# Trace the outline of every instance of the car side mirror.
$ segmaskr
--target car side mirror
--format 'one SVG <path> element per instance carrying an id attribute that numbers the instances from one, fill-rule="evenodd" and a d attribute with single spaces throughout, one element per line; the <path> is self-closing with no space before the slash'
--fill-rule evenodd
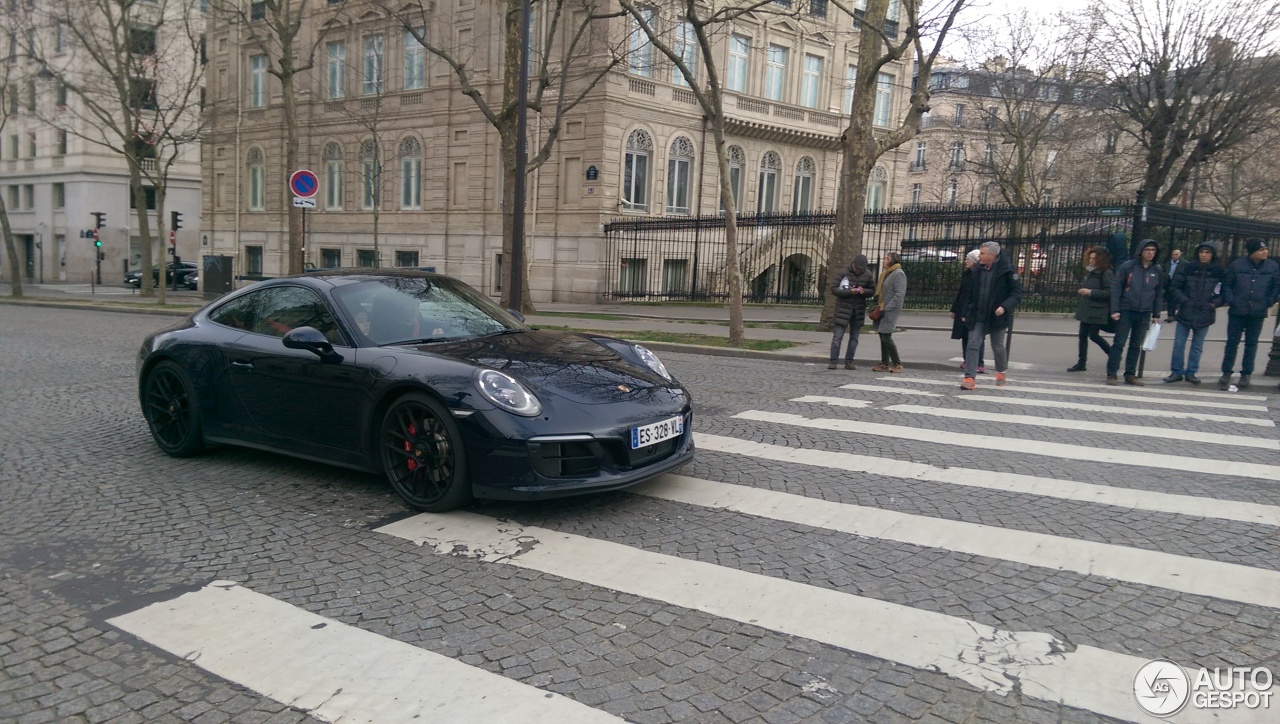
<path id="1" fill-rule="evenodd" d="M 525 316 L 520 312 L 514 309 L 508 308 L 506 311 L 518 320 L 519 322 L 524 323 L 525 321 Z"/>
<path id="2" fill-rule="evenodd" d="M 323 333 L 312 327 L 304 326 L 291 330 L 283 336 L 283 343 L 286 348 L 307 350 L 317 355 L 322 361 L 335 363 L 342 361 L 342 356 L 335 352 L 332 345 Z"/>

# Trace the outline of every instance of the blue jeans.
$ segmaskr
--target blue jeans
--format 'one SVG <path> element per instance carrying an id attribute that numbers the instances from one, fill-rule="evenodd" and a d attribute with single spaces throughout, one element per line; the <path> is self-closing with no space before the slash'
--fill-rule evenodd
<path id="1" fill-rule="evenodd" d="M 1142 352 L 1141 347 L 1153 318 L 1152 312 L 1147 311 L 1121 310 L 1116 326 L 1116 331 L 1107 364 L 1107 377 L 1116 377 L 1123 357 L 1126 378 L 1136 376 L 1139 358 Z M 1128 342 L 1126 355 L 1126 341 Z"/>
<path id="2" fill-rule="evenodd" d="M 850 320 L 847 330 L 849 334 L 849 340 L 845 357 L 846 362 L 852 362 L 859 342 L 859 338 L 862 325 L 862 317 Z M 846 327 L 832 324 L 832 340 L 829 361 L 833 363 L 838 361 L 843 339 L 846 332 Z"/>
<path id="3" fill-rule="evenodd" d="M 1242 334 L 1244 338 L 1244 348 L 1240 371 L 1242 375 L 1249 375 L 1253 373 L 1258 342 L 1265 317 L 1251 317 L 1228 315 L 1228 323 L 1227 338 L 1222 366 L 1222 371 L 1225 376 L 1232 374 L 1239 344 Z"/>
<path id="4" fill-rule="evenodd" d="M 1193 376 L 1197 374 L 1205 340 L 1209 330 L 1208 326 L 1197 329 L 1193 329 L 1188 325 L 1178 321 L 1176 327 L 1171 360 L 1171 371 L 1174 375 L 1187 376 Z M 1184 357 L 1185 348 L 1189 334 L 1191 338 L 1191 347 L 1189 356 Z"/>

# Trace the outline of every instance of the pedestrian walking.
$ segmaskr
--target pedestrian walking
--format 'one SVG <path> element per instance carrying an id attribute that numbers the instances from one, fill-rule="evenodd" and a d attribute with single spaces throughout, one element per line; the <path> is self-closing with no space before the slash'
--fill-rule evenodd
<path id="1" fill-rule="evenodd" d="M 1165 281 L 1165 294 L 1166 322 L 1171 323 L 1175 321 L 1177 306 L 1175 301 L 1172 296 L 1172 282 L 1179 268 L 1181 268 L 1181 250 L 1176 248 L 1171 250 L 1167 273 Z"/>
<path id="2" fill-rule="evenodd" d="M 1074 366 L 1067 368 L 1067 372 L 1083 372 L 1087 370 L 1088 346 L 1090 339 L 1103 350 L 1104 357 L 1110 355 L 1111 345 L 1101 336 L 1101 332 L 1110 328 L 1112 324 L 1110 317 L 1110 302 L 1115 275 L 1111 265 L 1111 255 L 1099 245 L 1087 248 L 1084 261 L 1085 275 L 1077 292 L 1079 296 L 1075 317 L 1079 321 L 1078 340 L 1078 359 Z"/>
<path id="3" fill-rule="evenodd" d="M 1249 238 L 1246 243 L 1246 256 L 1233 261 L 1227 269 L 1223 285 L 1223 294 L 1228 308 L 1228 328 L 1219 387 L 1225 390 L 1230 386 L 1240 339 L 1244 337 L 1244 349 L 1237 388 L 1244 389 L 1250 385 L 1260 333 L 1270 307 L 1280 299 L 1280 265 L 1268 258 L 1269 252 L 1266 242 L 1258 238 Z"/>
<path id="4" fill-rule="evenodd" d="M 1179 265 L 1179 271 L 1173 278 L 1169 296 L 1176 310 L 1174 317 L 1177 323 L 1171 357 L 1171 374 L 1164 379 L 1165 384 L 1184 380 L 1195 385 L 1202 384 L 1197 374 L 1206 336 L 1216 317 L 1216 308 L 1222 305 L 1222 286 L 1226 273 L 1224 268 L 1216 262 L 1216 247 L 1209 243 L 1202 243 L 1196 247 L 1192 259 Z M 1191 341 L 1190 353 L 1186 356 L 1186 345 L 1189 337 Z"/>
<path id="5" fill-rule="evenodd" d="M 964 267 L 961 277 L 961 282 L 950 312 L 953 323 L 951 338 L 961 340 L 961 369 L 964 368 L 964 359 L 967 352 L 969 329 L 961 319 L 961 303 L 965 296 L 969 287 L 976 282 L 976 274 L 972 270 L 977 266 L 980 250 L 974 249 L 967 254 L 964 260 Z M 985 339 L 979 350 L 977 374 L 985 374 Z"/>
<path id="6" fill-rule="evenodd" d="M 1125 384 L 1141 386 L 1145 383 L 1137 377 L 1137 366 L 1142 344 L 1151 323 L 1159 321 L 1163 300 L 1164 272 L 1155 261 L 1159 251 L 1159 244 L 1154 239 L 1144 239 L 1140 244 L 1137 256 L 1121 265 L 1115 275 L 1111 297 L 1111 318 L 1116 321 L 1116 332 L 1108 359 L 1106 385 L 1120 384 L 1117 377 L 1123 355 Z"/>
<path id="7" fill-rule="evenodd" d="M 961 387 L 968 390 L 974 390 L 979 350 L 987 335 L 991 336 L 996 369 L 995 385 L 1005 385 L 1008 360 L 1005 333 L 1011 322 L 1015 308 L 1021 300 L 1023 292 L 1021 281 L 1007 258 L 1001 254 L 1001 247 L 997 242 L 989 241 L 980 245 L 978 264 L 975 268 L 975 279 L 961 305 L 962 322 L 969 328 L 968 346 L 966 350 L 964 376 Z"/>
<path id="8" fill-rule="evenodd" d="M 874 371 L 888 371 L 892 373 L 902 373 L 904 369 L 896 345 L 891 337 L 896 328 L 896 323 L 903 306 L 907 289 L 907 278 L 902 268 L 900 255 L 895 252 L 887 252 L 882 259 L 882 270 L 876 283 L 875 294 L 877 305 L 872 315 L 874 327 L 879 336 L 881 347 L 881 363 L 873 368 Z"/>
<path id="9" fill-rule="evenodd" d="M 875 280 L 868 267 L 868 261 L 865 255 L 857 254 L 846 270 L 833 281 L 831 291 L 836 300 L 832 323 L 832 339 L 828 369 L 836 370 L 844 335 L 847 329 L 849 336 L 844 366 L 846 370 L 855 370 L 854 359 L 866 310 L 867 300 L 875 294 Z"/>

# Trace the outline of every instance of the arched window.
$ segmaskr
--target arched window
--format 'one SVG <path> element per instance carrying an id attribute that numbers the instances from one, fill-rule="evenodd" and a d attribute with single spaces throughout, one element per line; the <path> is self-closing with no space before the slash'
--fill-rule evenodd
<path id="1" fill-rule="evenodd" d="M 679 136 L 671 143 L 668 166 L 666 212 L 677 214 L 690 214 L 690 202 L 689 204 L 693 160 L 695 155 L 693 143 L 687 137 Z"/>
<path id="2" fill-rule="evenodd" d="M 776 152 L 770 151 L 763 155 L 760 165 L 757 202 L 757 211 L 761 214 L 771 214 L 777 212 L 777 189 L 779 176 L 781 168 L 781 160 Z"/>
<path id="3" fill-rule="evenodd" d="M 630 134 L 626 144 L 621 202 L 624 209 L 644 211 L 648 211 L 648 202 L 647 189 L 650 159 L 654 148 L 651 136 L 645 131 L 638 129 Z"/>
<path id="4" fill-rule="evenodd" d="M 330 210 L 341 210 L 343 202 L 343 151 L 341 145 L 335 142 L 329 142 L 324 148 L 323 152 L 325 183 L 325 209 Z"/>
<path id="5" fill-rule="evenodd" d="M 869 177 L 867 188 L 865 208 L 868 211 L 877 211 L 884 208 L 888 176 L 887 171 L 881 166 L 876 166 L 872 171 Z"/>
<path id="6" fill-rule="evenodd" d="M 816 175 L 816 166 L 812 158 L 806 156 L 801 159 L 797 165 L 794 186 L 792 213 L 797 214 L 806 214 L 812 212 L 812 198 L 814 179 Z"/>
<path id="7" fill-rule="evenodd" d="M 265 165 L 263 153 L 260 148 L 254 147 L 248 151 L 246 161 L 249 180 L 248 187 L 248 204 L 249 210 L 260 211 L 265 209 Z"/>
<path id="8" fill-rule="evenodd" d="M 421 209 L 422 150 L 420 143 L 414 137 L 407 137 L 401 141 L 399 148 L 399 154 L 401 158 L 401 194 L 400 205 L 401 209 Z"/>
<path id="9" fill-rule="evenodd" d="M 380 198 L 381 170 L 379 155 L 377 145 L 371 140 L 367 140 L 362 143 L 360 154 L 362 186 L 362 209 L 371 210 L 377 206 Z"/>
<path id="10" fill-rule="evenodd" d="M 728 148 L 728 170 L 730 184 L 734 201 L 735 210 L 738 214 L 742 212 L 742 175 L 746 162 L 745 154 L 741 147 L 735 145 Z M 720 204 L 720 212 L 724 213 L 725 209 L 722 198 Z"/>

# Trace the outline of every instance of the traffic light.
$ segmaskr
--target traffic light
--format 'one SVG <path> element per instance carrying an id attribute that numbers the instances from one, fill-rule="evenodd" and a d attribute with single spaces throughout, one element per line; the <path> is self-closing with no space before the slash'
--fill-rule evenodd
<path id="1" fill-rule="evenodd" d="M 102 243 L 101 239 L 97 238 L 97 233 L 95 229 L 94 247 L 98 248 L 102 247 Z"/>
<path id="2" fill-rule="evenodd" d="M 171 223 L 170 227 L 173 232 L 182 228 L 182 213 L 178 211 L 171 211 Z"/>
<path id="3" fill-rule="evenodd" d="M 106 214 L 105 212 L 92 212 L 91 216 L 94 216 L 95 220 L 95 229 L 100 229 L 105 226 Z"/>

